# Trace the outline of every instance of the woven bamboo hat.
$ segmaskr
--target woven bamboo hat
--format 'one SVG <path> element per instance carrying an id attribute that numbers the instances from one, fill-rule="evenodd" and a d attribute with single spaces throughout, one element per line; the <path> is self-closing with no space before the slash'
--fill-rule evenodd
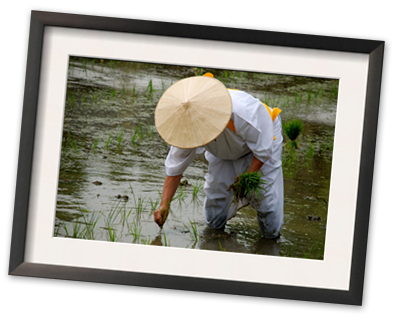
<path id="1" fill-rule="evenodd" d="M 226 127 L 230 119 L 232 111 L 232 102 L 231 97 L 226 87 L 219 81 L 213 78 L 209 76 L 200 76 L 183 79 L 170 86 L 163 94 L 158 103 L 155 112 L 155 124 L 158 132 L 163 139 L 169 144 L 176 147 L 184 149 L 189 149 L 204 146 L 218 137 Z"/>

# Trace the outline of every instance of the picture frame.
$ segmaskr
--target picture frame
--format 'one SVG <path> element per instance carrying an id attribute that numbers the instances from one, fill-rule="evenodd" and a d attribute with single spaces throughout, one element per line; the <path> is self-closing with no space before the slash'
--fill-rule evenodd
<path id="1" fill-rule="evenodd" d="M 27 276 L 161 288 L 276 298 L 357 305 L 362 305 L 365 265 L 374 161 L 384 45 L 383 41 L 352 39 L 262 31 L 225 28 L 147 21 L 32 11 L 30 29 L 21 134 L 11 247 L 9 270 L 10 275 Z M 347 289 L 322 288 L 306 286 L 256 282 L 204 277 L 185 276 L 177 273 L 167 274 L 99 268 L 53 264 L 44 262 L 31 262 L 26 259 L 28 222 L 32 199 L 33 165 L 36 138 L 40 78 L 42 70 L 43 41 L 47 27 L 71 28 L 78 30 L 90 30 L 165 37 L 164 39 L 176 38 L 206 40 L 222 43 L 252 44 L 258 46 L 272 46 L 278 48 L 292 48 L 350 53 L 364 55 L 368 60 L 367 83 L 365 95 L 363 124 L 359 160 L 356 207 L 353 231 L 352 253 L 349 272 L 349 284 Z"/>

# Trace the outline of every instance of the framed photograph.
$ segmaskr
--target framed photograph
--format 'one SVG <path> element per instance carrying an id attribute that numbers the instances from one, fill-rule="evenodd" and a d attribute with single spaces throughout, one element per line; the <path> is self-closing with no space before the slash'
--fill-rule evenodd
<path id="1" fill-rule="evenodd" d="M 365 262 L 384 45 L 383 41 L 353 39 L 148 21 L 32 11 L 31 19 L 9 274 L 16 275 L 207 292 L 357 305 L 362 305 Z M 207 217 L 213 183 L 233 160 L 219 164 L 219 172 L 214 173 L 213 150 L 208 147 L 195 149 L 188 166 L 181 171 L 172 171 L 171 147 L 163 138 L 155 118 L 156 106 L 169 89 L 186 78 L 213 78 L 234 95 L 258 101 L 261 109 L 271 120 L 271 148 L 280 150 L 277 169 L 281 174 L 277 204 L 283 214 L 279 222 L 271 224 L 267 214 L 261 216 L 259 207 L 236 200 L 234 213 L 224 225 L 214 227 Z M 157 225 L 158 210 L 165 200 L 164 178 L 181 175 L 164 225 Z M 270 165 L 264 162 L 262 194 L 266 197 L 271 191 Z M 240 123 L 231 115 L 232 125 L 225 129 L 238 135 Z M 257 115 L 242 110 L 253 127 Z M 277 225 L 270 237 L 266 225 Z M 253 156 L 251 147 L 243 157 Z M 233 113 L 238 108 L 233 97 Z M 228 193 L 235 191 L 228 182 Z"/>

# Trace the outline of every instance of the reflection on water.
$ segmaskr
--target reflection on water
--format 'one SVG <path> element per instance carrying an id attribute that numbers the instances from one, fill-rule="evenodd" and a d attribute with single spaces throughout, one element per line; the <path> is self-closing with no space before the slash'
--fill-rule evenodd
<path id="1" fill-rule="evenodd" d="M 185 248 L 318 259 L 323 259 L 326 226 L 338 84 L 336 80 L 249 73 L 237 71 L 216 70 L 93 59 L 71 58 L 68 78 L 55 225 L 55 236 L 134 243 Z M 164 163 L 169 147 L 158 135 L 154 123 L 154 109 L 161 95 L 171 84 L 184 77 L 211 72 L 228 87 L 248 91 L 270 106 L 281 108 L 283 122 L 293 119 L 301 119 L 304 126 L 297 151 L 285 146 L 283 162 L 285 186 L 285 223 L 278 240 L 263 240 L 256 219 L 256 212 L 250 207 L 242 208 L 223 230 L 211 230 L 205 226 L 202 213 L 203 193 L 203 178 L 207 169 L 206 159 L 199 154 L 186 171 L 183 178 L 189 182 L 179 188 L 172 203 L 172 211 L 163 230 L 154 223 L 152 214 L 160 201 L 164 176 Z"/>

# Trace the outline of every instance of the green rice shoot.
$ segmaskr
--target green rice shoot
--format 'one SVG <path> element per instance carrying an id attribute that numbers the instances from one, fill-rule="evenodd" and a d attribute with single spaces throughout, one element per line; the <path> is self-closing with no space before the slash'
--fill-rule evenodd
<path id="1" fill-rule="evenodd" d="M 303 125 L 301 120 L 297 119 L 298 120 L 292 120 L 288 122 L 283 124 L 284 132 L 285 130 L 286 135 L 290 141 L 288 143 L 290 142 L 291 146 L 295 148 L 298 148 L 298 144 L 297 144 L 296 140 L 301 133 L 303 128 Z"/>
<path id="2" fill-rule="evenodd" d="M 249 173 L 245 171 L 240 175 L 236 177 L 233 183 L 228 190 L 232 190 L 234 195 L 234 201 L 236 204 L 241 200 L 246 198 L 249 196 L 256 196 L 259 200 L 262 196 L 260 191 L 265 191 L 263 185 L 268 182 L 262 179 L 262 174 L 258 172 L 251 172 Z"/>

